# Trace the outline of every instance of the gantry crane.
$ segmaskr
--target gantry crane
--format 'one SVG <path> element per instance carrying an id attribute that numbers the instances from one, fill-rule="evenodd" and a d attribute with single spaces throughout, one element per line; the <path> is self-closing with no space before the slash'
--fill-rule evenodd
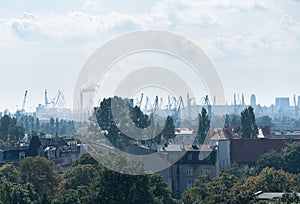
<path id="1" fill-rule="evenodd" d="M 24 96 L 22 107 L 21 112 L 23 112 L 24 114 L 25 110 L 26 100 L 28 91 L 26 89 Z"/>

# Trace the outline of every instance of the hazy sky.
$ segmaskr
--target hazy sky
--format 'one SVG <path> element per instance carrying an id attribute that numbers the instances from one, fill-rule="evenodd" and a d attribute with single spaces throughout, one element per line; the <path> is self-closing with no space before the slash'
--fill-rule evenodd
<path id="1" fill-rule="evenodd" d="M 287 96 L 300 95 L 300 1 L 295 0 L 249 1 L 238 1 L 170 0 L 160 0 L 156 1 L 144 0 L 109 0 L 64 0 L 41 1 L 25 0 L 12 0 L 8 1 L 0 1 L 0 64 L 1 68 L 0 93 L 0 111 L 7 108 L 13 111 L 22 104 L 24 92 L 28 90 L 26 110 L 34 110 L 38 103 L 44 103 L 44 89 L 48 89 L 50 99 L 56 95 L 57 90 L 63 91 L 68 104 L 71 108 L 75 82 L 82 67 L 90 55 L 105 42 L 116 36 L 133 31 L 155 29 L 175 32 L 194 41 L 203 49 L 215 66 L 222 80 L 229 105 L 233 100 L 233 94 L 244 94 L 247 104 L 252 93 L 256 94 L 257 102 L 263 105 L 269 105 L 275 103 L 274 98 L 280 96 Z"/>

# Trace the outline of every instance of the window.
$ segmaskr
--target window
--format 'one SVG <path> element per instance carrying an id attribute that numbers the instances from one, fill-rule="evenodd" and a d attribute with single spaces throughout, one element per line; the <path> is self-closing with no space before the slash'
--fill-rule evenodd
<path id="1" fill-rule="evenodd" d="M 204 159 L 204 154 L 203 153 L 199 153 L 199 159 L 200 161 Z"/>
<path id="2" fill-rule="evenodd" d="M 186 172 L 186 176 L 190 177 L 193 176 L 193 169 L 192 168 L 188 168 Z"/>
<path id="3" fill-rule="evenodd" d="M 206 168 L 202 169 L 202 174 L 204 175 L 208 173 L 210 173 L 209 169 L 204 169 Z"/>
<path id="4" fill-rule="evenodd" d="M 186 187 L 186 189 L 190 189 L 192 187 L 193 183 L 194 182 L 191 181 L 187 182 Z"/>
<path id="5" fill-rule="evenodd" d="M 192 160 L 193 156 L 191 152 L 189 155 L 188 153 L 188 160 Z"/>
<path id="6" fill-rule="evenodd" d="M 19 160 L 21 160 L 25 158 L 25 152 L 19 152 Z"/>

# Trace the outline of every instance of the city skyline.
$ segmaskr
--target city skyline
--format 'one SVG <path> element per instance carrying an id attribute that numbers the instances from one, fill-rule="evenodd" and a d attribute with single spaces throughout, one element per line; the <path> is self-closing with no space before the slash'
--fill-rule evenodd
<path id="1" fill-rule="evenodd" d="M 34 111 L 36 106 L 44 103 L 44 90 L 48 88 L 49 98 L 53 98 L 59 90 L 63 91 L 67 102 L 67 107 L 72 107 L 74 86 L 80 71 L 90 55 L 105 42 L 117 36 L 130 32 L 149 29 L 171 31 L 192 40 L 205 52 L 215 67 L 223 83 L 227 103 L 232 104 L 234 93 L 245 96 L 245 102 L 250 104 L 250 95 L 255 93 L 258 104 L 267 105 L 275 104 L 275 97 L 290 97 L 290 105 L 293 105 L 293 94 L 300 95 L 299 77 L 300 71 L 298 67 L 300 63 L 299 53 L 300 49 L 300 15 L 299 11 L 300 2 L 295 0 L 281 1 L 247 1 L 243 2 L 235 1 L 177 1 L 173 0 L 137 1 L 123 1 L 123 3 L 114 0 L 109 2 L 92 0 L 78 0 L 70 2 L 48 1 L 37 3 L 31 0 L 18 1 L 0 2 L 0 54 L 1 74 L 0 87 L 0 112 L 7 108 L 12 112 L 22 105 L 24 94 L 28 89 L 26 109 Z"/>

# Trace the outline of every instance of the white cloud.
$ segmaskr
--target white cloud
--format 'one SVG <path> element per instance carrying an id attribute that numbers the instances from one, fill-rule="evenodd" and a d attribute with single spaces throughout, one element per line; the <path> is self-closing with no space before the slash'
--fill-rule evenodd
<path id="1" fill-rule="evenodd" d="M 6 47 L 10 46 L 13 42 L 15 38 L 14 39 L 14 34 L 12 30 L 11 31 L 9 23 L 7 19 L 0 19 L 0 47 Z"/>
<path id="2" fill-rule="evenodd" d="M 13 33 L 21 39 L 33 41 L 37 40 L 62 39 L 78 38 L 82 40 L 92 40 L 96 37 L 105 32 L 111 32 L 115 30 L 122 32 L 126 32 L 139 29 L 146 29 L 150 27 L 157 28 L 170 24 L 164 17 L 155 13 L 149 13 L 125 14 L 114 12 L 112 12 L 100 15 L 92 15 L 82 12 L 72 12 L 65 15 L 55 14 L 45 14 L 43 15 L 39 14 L 23 13 L 19 18 L 5 19 L 0 19 L 0 23 L 5 27 L 0 30 L 0 33 L 7 33 L 7 30 L 10 26 L 10 35 Z"/>
<path id="3" fill-rule="evenodd" d="M 96 0 L 85 0 L 84 3 L 84 4 L 83 8 L 86 9 L 90 8 L 91 7 L 95 7 L 96 5 Z"/>
<path id="4" fill-rule="evenodd" d="M 300 50 L 300 25 L 291 17 L 287 15 L 283 15 L 277 23 L 271 22 L 265 23 L 262 27 L 258 28 L 251 33 L 247 35 L 243 35 L 236 33 L 226 33 L 222 36 L 218 36 L 205 38 L 197 38 L 196 41 L 210 56 L 214 58 L 223 56 L 225 55 L 233 57 L 234 56 L 253 56 L 258 55 L 261 53 L 294 53 Z"/>
<path id="5" fill-rule="evenodd" d="M 232 9 L 240 11 L 244 11 L 256 9 L 257 10 L 263 10 L 268 8 L 270 2 L 268 1 L 250 0 L 245 1 L 235 0 L 217 0 L 219 1 L 214 1 L 212 2 L 213 6 L 219 8 Z"/>
<path id="6" fill-rule="evenodd" d="M 153 13 L 158 16 L 161 16 L 168 20 L 171 24 L 176 25 L 178 25 L 175 27 L 180 27 L 180 25 L 184 25 L 186 26 L 192 24 L 192 25 L 203 26 L 207 26 L 212 25 L 217 23 L 217 21 L 216 16 L 213 15 L 208 6 L 204 4 L 197 1 L 181 1 L 167 0 L 165 1 L 156 3 L 153 8 Z"/>
<path id="7" fill-rule="evenodd" d="M 21 8 L 13 10 L 14 6 L 10 7 L 11 11 L 7 11 L 6 18 L 0 16 L 0 43 L 1 63 L 9 68 L 3 73 L 11 78 L 24 83 L 32 83 L 37 79 L 41 79 L 40 83 L 57 80 L 57 76 L 62 76 L 61 80 L 68 84 L 72 84 L 74 79 L 66 79 L 71 75 L 65 71 L 79 71 L 86 58 L 105 41 L 110 39 L 114 36 L 137 30 L 150 29 L 157 29 L 175 32 L 195 41 L 209 56 L 222 72 L 226 81 L 226 86 L 233 91 L 237 89 L 236 84 L 231 84 L 233 77 L 242 79 L 245 75 L 243 69 L 247 69 L 252 73 L 260 73 L 261 69 L 266 69 L 262 77 L 272 72 L 279 72 L 280 67 L 289 68 L 290 75 L 297 75 L 299 62 L 298 54 L 300 49 L 300 28 L 299 24 L 300 16 L 297 8 L 300 4 L 293 0 L 282 1 L 272 0 L 251 0 L 247 1 L 229 0 L 158 0 L 120 1 L 87 0 L 78 2 L 76 7 L 66 2 L 64 4 L 69 5 L 68 9 L 56 9 L 52 7 L 48 9 L 43 9 L 35 5 L 35 9 L 29 10 L 34 5 L 28 5 L 26 12 L 17 17 Z M 252 79 L 248 78 L 239 88 L 245 89 L 246 81 L 250 92 L 252 87 L 251 83 Z M 20 76 L 14 76 L 21 66 L 24 70 Z M 277 87 L 272 80 L 266 82 L 272 86 Z M 288 90 L 288 85 L 281 87 L 281 90 Z M 71 88 L 63 92 L 72 92 Z M 76 72 L 71 76 L 76 79 Z M 43 78 L 46 72 L 47 80 Z M 275 81 L 281 80 L 275 76 Z M 297 84 L 297 78 L 292 83 Z M 25 84 L 16 88 L 25 87 Z M 273 60 L 272 64 L 268 63 Z"/>

